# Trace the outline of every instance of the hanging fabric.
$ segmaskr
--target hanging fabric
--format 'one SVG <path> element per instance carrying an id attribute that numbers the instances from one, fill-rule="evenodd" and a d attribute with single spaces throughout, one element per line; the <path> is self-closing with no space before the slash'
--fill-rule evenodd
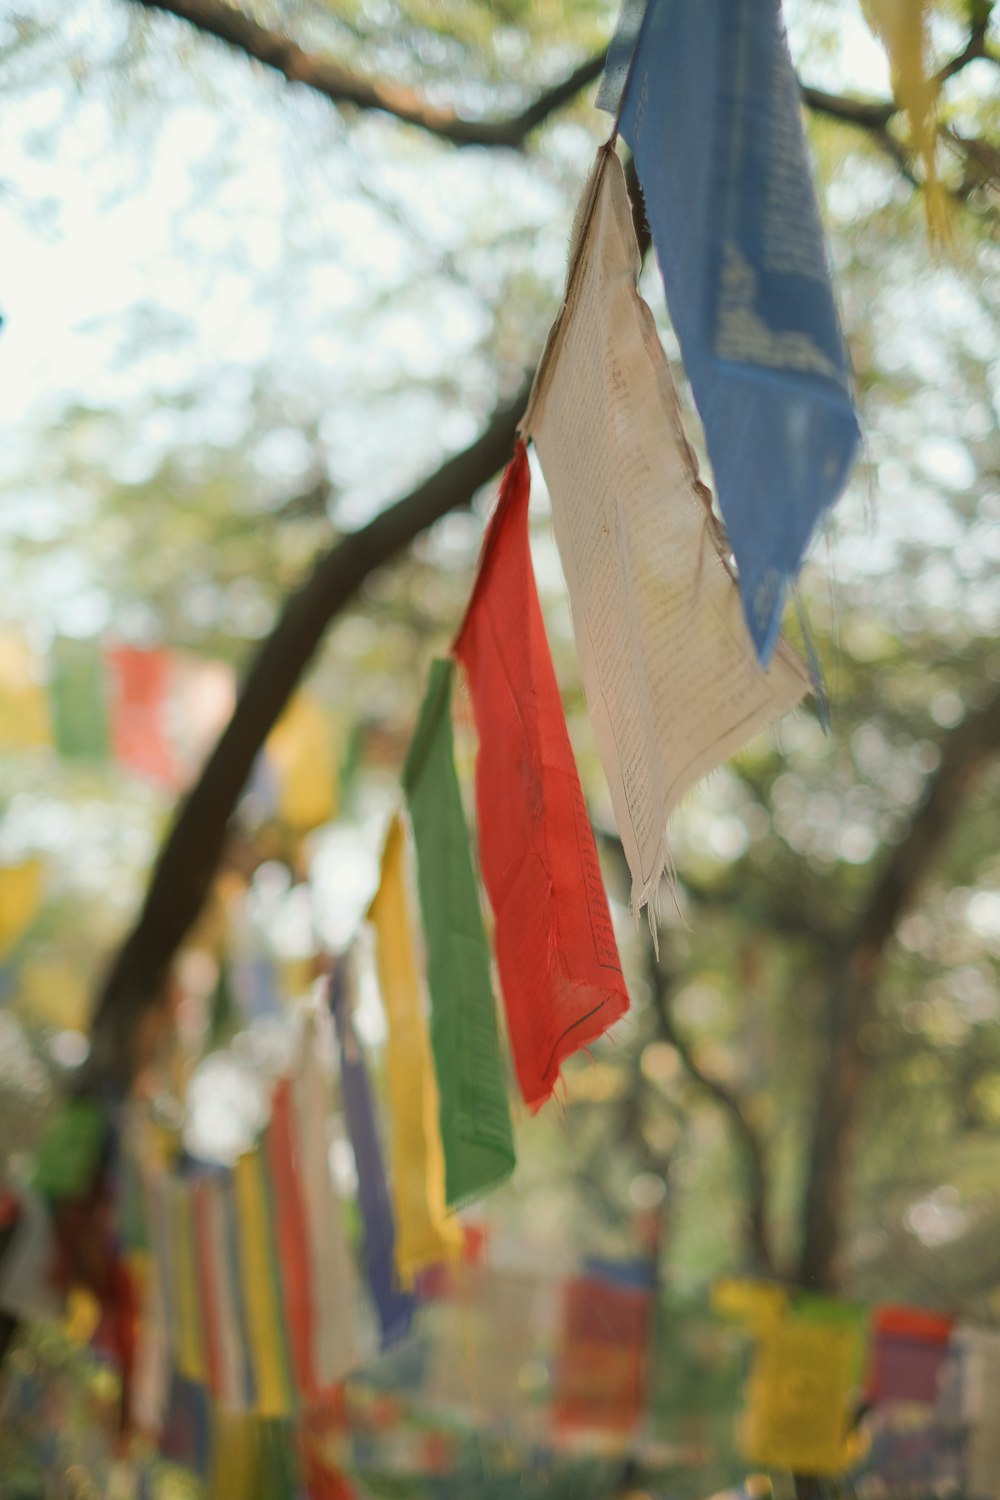
<path id="1" fill-rule="evenodd" d="M 413 932 L 405 882 L 405 830 L 398 815 L 391 821 L 383 851 L 380 884 L 367 915 L 375 930 L 378 977 L 388 1025 L 387 1066 L 389 1102 L 392 1124 L 392 1177 L 397 1226 L 396 1261 L 402 1285 L 410 1286 L 417 1271 L 459 1252 L 462 1236 L 458 1225 L 446 1217 L 444 1160 L 439 1119 L 440 1111 L 413 940 Z"/>
<path id="2" fill-rule="evenodd" d="M 685 793 L 767 724 L 795 705 L 810 685 L 807 670 L 784 641 L 780 643 L 769 672 L 760 667 L 741 614 L 738 590 L 727 564 L 728 551 L 683 431 L 679 401 L 650 311 L 638 293 L 639 256 L 621 161 L 611 146 L 601 148 L 581 203 L 564 306 L 546 348 L 521 432 L 535 442 L 550 493 L 554 528 L 570 595 L 574 628 L 589 709 L 622 843 L 633 878 L 633 910 L 654 901 L 668 863 L 667 822 Z"/>
<path id="3" fill-rule="evenodd" d="M 338 957 L 332 973 L 330 1000 L 340 1053 L 340 1079 L 347 1129 L 355 1161 L 360 1209 L 363 1227 L 366 1274 L 379 1319 L 383 1350 L 392 1346 L 408 1333 L 413 1319 L 414 1299 L 401 1288 L 396 1270 L 395 1241 L 396 1233 L 371 1085 L 353 1022 L 350 982 L 351 955 Z"/>
<path id="4" fill-rule="evenodd" d="M 358 1296 L 357 1277 L 342 1218 L 340 1204 L 331 1180 L 327 1131 L 330 1110 L 327 1084 L 320 1065 L 319 1018 L 312 1010 L 306 1014 L 293 1081 L 291 1099 L 295 1137 L 294 1149 L 300 1180 L 312 1292 L 312 1356 L 316 1391 L 324 1391 L 358 1366 L 360 1359 L 357 1317 Z"/>
<path id="5" fill-rule="evenodd" d="M 650 0 L 624 82 L 619 128 L 633 151 L 671 314 L 705 435 L 729 540 L 735 555 L 746 620 L 762 663 L 769 663 L 778 639 L 782 605 L 818 522 L 845 486 L 860 442 L 849 366 L 835 305 L 802 124 L 798 83 L 788 54 L 778 0 Z"/>
<path id="6" fill-rule="evenodd" d="M 275 1208 L 264 1151 L 257 1149 L 243 1153 L 235 1164 L 233 1175 L 242 1289 L 255 1390 L 255 1411 L 263 1417 L 286 1416 L 293 1408 L 293 1380 L 284 1325 L 278 1248 L 275 1239 Z"/>
<path id="7" fill-rule="evenodd" d="M 431 1010 L 430 1033 L 440 1100 L 440 1127 L 446 1167 L 446 1196 L 449 1207 L 461 1207 L 507 1179 L 515 1165 L 512 1129 L 490 975 L 490 962 L 454 757 L 451 715 L 454 662 L 438 660 L 432 663 L 428 687 L 402 775 L 416 846 L 418 887 L 425 938 Z"/>
<path id="8" fill-rule="evenodd" d="M 563 1059 L 601 1036 L 627 1009 L 628 1001 L 596 848 L 573 756 L 532 571 L 528 534 L 529 472 L 526 450 L 520 441 L 503 479 L 498 505 L 489 523 L 471 600 L 453 649 L 468 676 L 479 740 L 476 781 L 481 866 L 496 923 L 497 959 L 519 1085 L 528 1105 L 535 1110 L 552 1094 Z"/>

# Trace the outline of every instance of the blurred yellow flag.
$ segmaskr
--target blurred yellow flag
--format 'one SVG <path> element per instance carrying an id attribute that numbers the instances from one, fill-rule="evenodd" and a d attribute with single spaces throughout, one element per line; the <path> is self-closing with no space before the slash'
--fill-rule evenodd
<path id="1" fill-rule="evenodd" d="M 831 1476 L 842 1472 L 847 1463 L 851 1397 L 859 1363 L 860 1324 L 813 1321 L 789 1315 L 775 1323 L 759 1340 L 752 1374 L 744 1436 L 744 1450 L 749 1462 L 767 1468 L 781 1468 L 815 1476 Z"/>
<path id="2" fill-rule="evenodd" d="M 747 1278 L 723 1278 L 711 1288 L 711 1306 L 717 1314 L 741 1323 L 754 1332 L 761 1331 L 771 1326 L 781 1318 L 787 1309 L 789 1300 L 787 1290 L 777 1283 Z"/>
<path id="3" fill-rule="evenodd" d="M 35 859 L 15 866 L 0 867 L 0 960 L 2 960 L 30 925 L 39 908 L 42 898 L 42 864 Z"/>
<path id="4" fill-rule="evenodd" d="M 0 631 L 0 750 L 19 750 L 52 745 L 52 735 L 47 696 L 40 678 L 37 658 L 22 638 L 12 632 Z"/>
<path id="5" fill-rule="evenodd" d="M 20 971 L 15 1004 L 20 1013 L 37 1023 L 49 1025 L 58 1030 L 86 1032 L 89 1024 L 91 999 L 87 976 L 80 966 L 67 958 L 45 955 L 26 963 Z"/>
<path id="6" fill-rule="evenodd" d="M 331 728 L 325 714 L 317 702 L 308 694 L 300 693 L 293 698 L 266 742 L 266 756 L 276 774 L 279 785 L 278 812 L 282 820 L 296 832 L 305 833 L 330 821 L 336 814 L 336 784 L 337 772 Z"/>

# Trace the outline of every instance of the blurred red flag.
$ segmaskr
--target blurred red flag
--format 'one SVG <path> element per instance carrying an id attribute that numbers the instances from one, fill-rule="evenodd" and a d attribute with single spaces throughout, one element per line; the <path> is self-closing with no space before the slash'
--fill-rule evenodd
<path id="1" fill-rule="evenodd" d="M 176 789 L 180 780 L 179 769 L 169 741 L 167 727 L 167 704 L 171 675 L 171 655 L 163 649 L 141 649 L 122 645 L 110 648 L 108 654 L 112 685 L 112 746 L 116 760 L 128 770 L 156 781 L 170 789 Z"/>
<path id="2" fill-rule="evenodd" d="M 481 868 L 495 917 L 497 959 L 518 1080 L 526 1103 L 535 1110 L 552 1094 L 563 1059 L 597 1038 L 627 1010 L 628 1001 L 595 844 L 573 756 L 533 575 L 528 532 L 530 477 L 526 450 L 520 441 L 502 482 L 498 505 L 488 526 L 473 594 L 453 650 L 468 675 L 479 739 L 476 780 Z"/>

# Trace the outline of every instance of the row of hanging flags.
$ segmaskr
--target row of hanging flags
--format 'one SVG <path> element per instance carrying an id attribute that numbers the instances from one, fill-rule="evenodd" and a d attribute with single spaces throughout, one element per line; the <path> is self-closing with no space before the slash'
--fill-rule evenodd
<path id="1" fill-rule="evenodd" d="M 783 603 L 817 521 L 845 483 L 859 435 L 808 166 L 797 92 L 776 2 L 696 7 L 673 0 L 651 0 L 642 13 L 626 7 L 599 99 L 632 147 L 683 355 L 719 485 L 723 530 L 685 434 L 679 399 L 649 309 L 637 291 L 640 260 L 624 172 L 613 139 L 599 150 L 576 217 L 565 299 L 548 341 L 484 541 L 472 593 L 448 660 L 435 661 L 402 777 L 413 841 L 430 1005 L 429 1039 L 424 1025 L 406 869 L 409 841 L 401 814 L 392 821 L 371 913 L 389 1029 L 388 1087 L 423 1184 L 421 1209 L 408 1214 L 416 1255 L 449 1242 L 448 1211 L 501 1182 L 513 1167 L 512 1140 L 490 979 L 489 953 L 454 758 L 451 711 L 457 662 L 465 673 L 477 731 L 477 858 L 493 916 L 496 959 L 517 1083 L 532 1111 L 552 1095 L 565 1058 L 595 1041 L 627 1010 L 628 1000 L 603 881 L 545 633 L 529 546 L 529 441 L 535 445 L 548 487 L 590 713 L 633 886 L 632 911 L 654 905 L 669 858 L 667 822 L 684 793 L 767 724 L 795 706 L 810 686 L 809 671 L 778 631 Z"/>
<path id="2" fill-rule="evenodd" d="M 859 1306 L 758 1281 L 725 1280 L 712 1289 L 715 1311 L 742 1324 L 753 1338 L 754 1348 L 741 1433 L 743 1451 L 749 1463 L 829 1478 L 850 1472 L 877 1477 L 874 1493 L 961 1494 L 976 1500 L 1000 1495 L 1000 1331 L 927 1309 L 890 1305 L 867 1312 Z"/>
<path id="3" fill-rule="evenodd" d="M 225 662 L 166 647 L 139 647 L 112 640 L 57 638 L 44 656 L 34 651 L 22 635 L 0 628 L 0 754 L 51 748 L 67 763 L 112 763 L 131 775 L 175 793 L 188 785 L 232 715 L 236 694 L 234 670 Z M 337 768 L 334 738 L 325 712 L 309 692 L 294 696 L 266 742 L 250 787 L 267 814 L 279 817 L 292 829 L 303 833 L 330 820 L 336 813 Z"/>

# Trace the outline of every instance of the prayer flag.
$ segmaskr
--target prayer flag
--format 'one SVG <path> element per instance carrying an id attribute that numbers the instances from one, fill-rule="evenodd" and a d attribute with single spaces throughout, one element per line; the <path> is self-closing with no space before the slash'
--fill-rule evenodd
<path id="1" fill-rule="evenodd" d="M 317 1387 L 313 1346 L 314 1304 L 305 1205 L 297 1155 L 296 1126 L 290 1079 L 282 1078 L 274 1086 L 271 1097 L 271 1116 L 265 1138 L 274 1197 L 275 1223 L 283 1298 L 284 1316 L 296 1385 L 299 1392 L 312 1395 Z"/>
<path id="2" fill-rule="evenodd" d="M 390 823 L 383 854 L 379 888 L 367 914 L 375 929 L 378 976 L 388 1025 L 387 1068 L 392 1130 L 393 1187 L 397 1220 L 396 1260 L 402 1284 L 410 1285 L 418 1270 L 458 1252 L 461 1242 L 460 1228 L 446 1217 L 444 1163 L 439 1120 L 438 1091 L 433 1069 L 416 961 L 404 869 L 405 832 L 398 815 Z"/>
<path id="3" fill-rule="evenodd" d="M 170 654 L 165 650 L 117 646 L 109 650 L 107 657 L 111 675 L 111 703 L 112 745 L 116 759 L 124 768 L 174 790 L 179 780 L 178 768 L 167 735 L 167 700 L 170 682 Z"/>
<path id="4" fill-rule="evenodd" d="M 781 24 L 779 0 L 649 0 L 624 87 L 619 126 L 634 154 L 671 315 L 704 429 L 722 514 L 736 559 L 745 615 L 760 658 L 767 663 L 777 642 L 782 606 L 818 521 L 846 484 L 860 439 L 849 366 L 835 306 L 801 118 L 799 91 Z"/>
<path id="5" fill-rule="evenodd" d="M 192 781 L 230 719 L 235 703 L 235 681 L 233 669 L 226 663 L 185 652 L 173 652 L 170 661 L 170 689 L 167 720 L 181 780 L 186 783 Z"/>
<path id="6" fill-rule="evenodd" d="M 357 1330 L 357 1276 L 342 1220 L 340 1205 L 331 1181 L 327 1132 L 329 1111 L 328 1092 L 318 1056 L 318 1017 L 311 1012 L 306 1017 L 292 1088 L 296 1153 L 301 1186 L 312 1289 L 312 1335 L 314 1379 L 319 1390 L 326 1389 L 346 1376 L 360 1360 Z"/>
<path id="7" fill-rule="evenodd" d="M 41 680 L 40 664 L 36 655 L 21 636 L 6 630 L 0 630 L 0 751 L 18 751 L 50 746 L 52 738 L 48 704 Z"/>
<path id="8" fill-rule="evenodd" d="M 519 1085 L 528 1105 L 535 1110 L 552 1094 L 564 1058 L 602 1035 L 627 1009 L 628 1001 L 595 844 L 573 756 L 532 571 L 528 534 L 529 470 L 526 449 L 520 441 L 502 482 L 498 504 L 488 526 L 473 592 L 454 650 L 468 676 L 479 739 L 476 780 L 481 868 L 495 917 L 497 959 Z"/>
<path id="9" fill-rule="evenodd" d="M 551 497 L 554 529 L 565 572 L 587 700 L 620 834 L 633 879 L 632 911 L 655 900 L 668 855 L 667 821 L 686 792 L 766 725 L 794 706 L 809 687 L 808 672 L 785 642 L 780 642 L 770 670 L 761 669 L 746 630 L 725 544 L 682 426 L 679 401 L 650 310 L 638 294 L 639 257 L 621 162 L 612 146 L 601 148 L 583 199 L 564 306 L 548 343 L 521 431 L 535 442 Z"/>
<path id="10" fill-rule="evenodd" d="M 784 1468 L 810 1475 L 827 1476 L 842 1473 L 848 1462 L 847 1442 L 851 1419 L 850 1398 L 856 1386 L 863 1347 L 864 1324 L 858 1310 L 844 1306 L 837 1317 L 824 1312 L 814 1317 L 808 1304 L 814 1299 L 806 1299 L 760 1333 L 755 1354 L 744 1435 L 744 1448 L 749 1462 L 769 1468 Z"/>
<path id="11" fill-rule="evenodd" d="M 414 1303 L 412 1296 L 401 1289 L 396 1270 L 395 1241 L 396 1233 L 370 1081 L 353 1023 L 349 985 L 350 954 L 338 958 L 332 975 L 330 1000 L 339 1045 L 341 1087 L 347 1127 L 356 1166 L 359 1202 L 363 1225 L 366 1274 L 380 1322 L 383 1350 L 405 1337 L 412 1322 Z"/>
<path id="12" fill-rule="evenodd" d="M 264 1152 L 259 1148 L 240 1155 L 233 1172 L 243 1290 L 247 1318 L 247 1326 L 256 1395 L 255 1410 L 259 1416 L 276 1417 L 290 1413 L 293 1403 L 292 1377 L 282 1315 L 280 1267 L 276 1253 L 274 1205 Z"/>
<path id="13" fill-rule="evenodd" d="M 902 1306 L 887 1306 L 876 1310 L 873 1319 L 874 1344 L 871 1383 L 873 1400 L 880 1406 L 903 1402 L 934 1406 L 937 1400 L 939 1377 L 946 1359 L 948 1342 L 953 1324 L 953 1318 L 921 1309 Z"/>
<path id="14" fill-rule="evenodd" d="M 168 1223 L 171 1240 L 171 1258 L 175 1280 L 177 1321 L 176 1368 L 185 1379 L 205 1385 L 210 1381 L 210 1370 L 204 1305 L 199 1296 L 193 1200 L 194 1183 L 190 1178 L 170 1176 L 166 1179 Z"/>
<path id="15" fill-rule="evenodd" d="M 54 643 L 51 660 L 50 704 L 52 712 L 55 743 L 59 754 L 66 759 L 104 761 L 110 756 L 110 735 L 108 711 L 108 688 L 103 655 L 97 641 L 62 637 Z"/>
<path id="16" fill-rule="evenodd" d="M 295 832 L 305 833 L 330 821 L 336 814 L 337 773 L 331 732 L 327 717 L 317 702 L 307 693 L 298 693 L 290 702 L 266 742 L 266 756 L 278 780 L 278 815 Z"/>
<path id="17" fill-rule="evenodd" d="M 588 1275 L 572 1279 L 565 1288 L 563 1345 L 558 1366 L 554 1416 L 557 1428 L 601 1430 L 627 1435 L 641 1418 L 646 1386 L 652 1302 L 652 1290 L 623 1285 L 610 1278 Z"/>
<path id="18" fill-rule="evenodd" d="M 20 864 L 0 867 L 0 960 L 4 959 L 31 924 L 41 904 L 42 896 L 42 866 L 39 860 L 29 860 Z"/>
<path id="19" fill-rule="evenodd" d="M 417 858 L 418 886 L 425 936 L 431 1009 L 430 1032 L 440 1100 L 440 1129 L 445 1158 L 447 1204 L 453 1208 L 466 1204 L 508 1178 L 516 1162 L 490 974 L 490 960 L 454 758 L 451 713 L 454 662 L 433 661 L 429 683 L 402 777 L 413 827 Z"/>

